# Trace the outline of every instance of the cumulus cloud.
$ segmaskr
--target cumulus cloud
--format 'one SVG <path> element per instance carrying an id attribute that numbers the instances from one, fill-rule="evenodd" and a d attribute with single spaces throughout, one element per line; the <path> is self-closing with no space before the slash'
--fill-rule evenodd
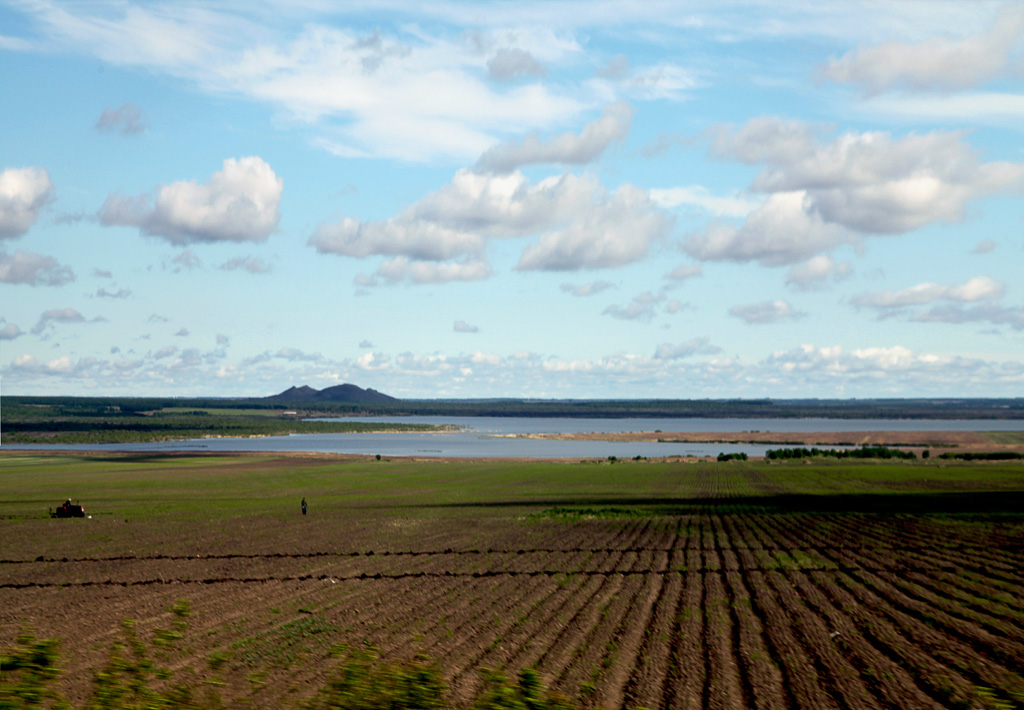
<path id="1" fill-rule="evenodd" d="M 479 328 L 462 320 L 458 320 L 454 322 L 453 331 L 459 333 L 479 333 Z"/>
<path id="2" fill-rule="evenodd" d="M 416 284 L 424 284 L 477 281 L 487 279 L 492 273 L 492 269 L 486 261 L 478 260 L 470 260 L 459 262 L 436 262 L 411 260 L 402 256 L 382 262 L 377 271 L 378 276 L 390 282 L 407 281 Z"/>
<path id="3" fill-rule="evenodd" d="M 665 291 L 655 292 L 648 291 L 635 296 L 625 305 L 611 304 L 602 311 L 602 315 L 607 315 L 620 320 L 636 321 L 648 323 L 657 315 L 658 305 L 666 301 Z M 672 313 L 677 310 L 674 306 L 669 308 Z"/>
<path id="4" fill-rule="evenodd" d="M 381 266 L 379 275 L 392 279 L 404 279 L 414 266 L 423 276 L 419 282 L 436 282 L 448 274 L 455 280 L 484 279 L 491 272 L 483 257 L 487 239 L 523 237 L 541 233 L 540 242 L 524 251 L 517 268 L 524 270 L 571 270 L 617 266 L 643 257 L 652 243 L 668 235 L 673 219 L 650 202 L 643 190 L 624 183 L 610 195 L 591 177 L 567 173 L 532 183 L 519 171 L 507 174 L 485 174 L 460 169 L 450 184 L 422 199 L 391 219 L 367 223 L 351 218 L 320 225 L 308 241 L 319 252 L 360 258 L 375 255 L 395 257 Z M 429 262 L 449 262 L 433 267 Z"/>
<path id="5" fill-rule="evenodd" d="M 934 306 L 928 309 L 914 313 L 910 319 L 916 322 L 961 324 L 966 323 L 990 323 L 996 325 L 1008 325 L 1015 330 L 1024 330 L 1024 307 L 1007 307 L 989 303 L 973 306 L 966 306 L 958 304 L 945 304 Z"/>
<path id="6" fill-rule="evenodd" d="M 701 264 L 680 264 L 664 275 L 664 278 L 673 281 L 682 282 L 694 278 L 701 277 L 703 274 Z"/>
<path id="7" fill-rule="evenodd" d="M 263 242 L 277 227 L 280 218 L 279 204 L 284 182 L 260 157 L 247 157 L 238 159 L 225 159 L 222 170 L 213 174 L 207 182 L 180 181 L 159 188 L 151 205 L 149 196 L 129 197 L 110 194 L 99 212 L 101 224 L 138 227 L 144 234 L 163 238 L 175 245 L 223 242 Z"/>
<path id="8" fill-rule="evenodd" d="M 54 188 L 47 171 L 40 167 L 27 167 L 25 168 L 5 168 L 0 174 L 0 239 L 7 239 L 19 237 L 27 232 L 37 220 L 42 209 L 54 199 Z"/>
<path id="9" fill-rule="evenodd" d="M 0 283 L 32 285 L 59 286 L 75 281 L 75 276 L 71 267 L 59 264 L 54 258 L 30 252 L 15 250 L 13 254 L 0 251 Z"/>
<path id="10" fill-rule="evenodd" d="M 0 327 L 0 340 L 14 340 L 25 334 L 16 324 L 4 322 L 2 327 Z"/>
<path id="11" fill-rule="evenodd" d="M 829 255 L 817 255 L 802 264 L 797 265 L 790 269 L 786 281 L 787 285 L 792 285 L 800 289 L 808 290 L 821 287 L 824 283 L 830 279 L 838 281 L 848 278 L 852 272 L 852 265 L 848 262 L 838 262 Z"/>
<path id="12" fill-rule="evenodd" d="M 973 302 L 998 299 L 1005 294 L 1005 285 L 986 276 L 972 278 L 962 284 L 949 286 L 933 283 L 923 283 L 898 291 L 887 290 L 857 295 L 851 300 L 855 306 L 887 310 L 923 305 L 942 300 L 960 302 Z"/>
<path id="13" fill-rule="evenodd" d="M 103 132 L 115 132 L 125 136 L 137 135 L 145 131 L 147 127 L 142 111 L 132 103 L 125 103 L 116 108 L 109 106 L 105 108 L 96 124 L 96 129 Z"/>
<path id="14" fill-rule="evenodd" d="M 916 44 L 892 42 L 858 48 L 837 59 L 831 59 L 819 70 L 822 79 L 862 85 L 869 96 L 893 88 L 943 91 L 973 88 L 1006 72 L 1013 52 L 1024 43 L 1024 5 L 1009 4 L 1002 9 L 988 32 L 960 39 L 934 37 Z"/>
<path id="15" fill-rule="evenodd" d="M 85 317 L 78 311 L 69 307 L 61 309 L 53 309 L 45 311 L 30 332 L 36 335 L 43 333 L 46 329 L 57 323 L 65 324 L 70 323 L 81 323 L 86 321 Z"/>
<path id="16" fill-rule="evenodd" d="M 477 170 L 507 173 L 525 165 L 542 164 L 584 165 L 596 161 L 612 143 L 625 141 L 632 119 L 632 111 L 625 102 L 620 101 L 606 107 L 601 117 L 586 125 L 579 134 L 568 132 L 545 141 L 535 134 L 517 142 L 503 143 L 489 149 L 478 159 Z"/>
<path id="17" fill-rule="evenodd" d="M 602 195 L 590 208 L 576 217 L 564 229 L 544 234 L 537 244 L 524 250 L 516 269 L 523 270 L 568 271 L 618 267 L 638 260 L 646 255 L 651 245 L 668 237 L 673 225 L 673 218 L 653 204 L 645 191 L 628 184 L 621 184 L 612 195 Z"/>
<path id="18" fill-rule="evenodd" d="M 721 353 L 721 348 L 711 345 L 709 336 L 698 337 L 677 344 L 663 343 L 657 346 L 654 356 L 656 360 L 675 360 L 689 357 L 699 354 L 713 355 Z"/>
<path id="19" fill-rule="evenodd" d="M 561 291 L 577 297 L 587 297 L 592 296 L 614 287 L 613 283 L 602 280 L 598 280 L 590 283 L 579 285 L 578 286 L 570 283 L 563 283 L 560 287 Z"/>
<path id="20" fill-rule="evenodd" d="M 685 249 L 696 258 L 759 262 L 769 266 L 793 264 L 865 236 L 900 234 L 938 222 L 962 221 L 969 201 L 1020 188 L 1024 179 L 1024 164 L 1004 162 L 982 163 L 961 132 L 935 132 L 894 137 L 883 132 L 848 132 L 824 143 L 817 129 L 804 123 L 771 118 L 757 118 L 737 130 L 720 129 L 712 142 L 712 155 L 766 166 L 755 178 L 752 188 L 769 196 L 740 226 L 719 222 L 689 236 Z"/>
<path id="21" fill-rule="evenodd" d="M 484 242 L 480 235 L 427 220 L 419 219 L 413 214 L 407 214 L 399 217 L 377 222 L 364 222 L 347 217 L 337 223 L 320 225 L 308 242 L 320 252 L 360 258 L 373 255 L 402 256 L 418 260 L 443 260 L 462 255 L 480 252 Z"/>
<path id="22" fill-rule="evenodd" d="M 957 324 L 976 323 L 990 323 L 994 325 L 1007 325 L 1016 330 L 1024 329 L 1024 307 L 1010 307 L 993 303 L 1005 295 L 1006 289 L 1004 284 L 989 277 L 982 276 L 969 279 L 962 284 L 950 285 L 923 283 L 898 291 L 889 290 L 859 294 L 850 301 L 859 308 L 870 308 L 876 310 L 880 319 L 907 315 L 912 322 Z"/>
<path id="23" fill-rule="evenodd" d="M 788 302 L 781 300 L 775 300 L 746 305 L 736 306 L 729 308 L 729 314 L 742 320 L 749 324 L 766 324 L 798 319 L 803 317 L 807 314 L 795 310 Z"/>
<path id="24" fill-rule="evenodd" d="M 158 360 L 174 356 L 178 351 L 178 346 L 170 345 L 159 349 L 152 355 L 153 359 Z"/>
<path id="25" fill-rule="evenodd" d="M 487 63 L 488 74 L 491 79 L 498 81 L 510 81 L 525 77 L 543 77 L 546 73 L 545 67 L 529 52 L 519 48 L 500 48 Z"/>
<path id="26" fill-rule="evenodd" d="M 762 207 L 753 213 L 739 227 L 723 222 L 714 222 L 703 230 L 690 234 L 685 243 L 684 249 L 693 257 L 702 260 L 757 261 L 766 266 L 779 266 L 805 260 L 820 252 L 832 249 L 839 244 L 850 240 L 848 233 L 840 226 L 828 223 L 809 208 L 809 196 L 803 191 L 771 194 Z"/>

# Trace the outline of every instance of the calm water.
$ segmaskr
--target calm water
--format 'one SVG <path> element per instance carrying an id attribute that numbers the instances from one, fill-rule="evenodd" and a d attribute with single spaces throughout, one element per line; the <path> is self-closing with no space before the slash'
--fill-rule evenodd
<path id="1" fill-rule="evenodd" d="M 45 447 L 53 450 L 166 451 L 330 452 L 398 457 L 499 457 L 554 458 L 702 456 L 742 452 L 760 457 L 771 446 L 751 445 L 628 442 L 560 441 L 507 438 L 517 434 L 654 431 L 675 432 L 826 432 L 886 430 L 905 431 L 931 430 L 982 431 L 1024 431 L 1024 421 L 952 420 L 847 420 L 825 419 L 588 419 L 493 417 L 363 417 L 333 419 L 329 421 L 396 422 L 461 426 L 463 431 L 439 433 L 310 434 L 275 437 L 203 439 L 156 443 L 59 446 Z M 39 445 L 8 447 L 39 449 Z"/>

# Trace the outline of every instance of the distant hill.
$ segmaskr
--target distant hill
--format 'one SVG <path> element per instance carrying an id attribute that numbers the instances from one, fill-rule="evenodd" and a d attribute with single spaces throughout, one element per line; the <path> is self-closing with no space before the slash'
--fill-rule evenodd
<path id="1" fill-rule="evenodd" d="M 386 395 L 371 388 L 364 389 L 352 384 L 346 383 L 321 390 L 317 390 L 308 386 L 292 387 L 278 394 L 264 399 L 284 403 L 307 404 L 326 403 L 375 403 L 398 402 L 396 398 Z"/>

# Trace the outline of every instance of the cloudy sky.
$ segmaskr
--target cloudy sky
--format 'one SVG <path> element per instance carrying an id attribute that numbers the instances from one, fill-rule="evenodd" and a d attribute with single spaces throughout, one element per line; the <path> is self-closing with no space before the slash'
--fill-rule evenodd
<path id="1" fill-rule="evenodd" d="M 401 397 L 701 398 L 753 397 L 1024 396 L 1024 2 L 689 1 L 345 2 L 0 1 L 0 371 L 4 395 L 267 395 L 302 383 L 318 388 L 349 382 Z"/>

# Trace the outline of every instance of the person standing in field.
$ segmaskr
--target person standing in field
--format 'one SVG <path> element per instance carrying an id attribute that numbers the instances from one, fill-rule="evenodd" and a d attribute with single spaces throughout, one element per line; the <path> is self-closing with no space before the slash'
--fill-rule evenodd
<path id="1" fill-rule="evenodd" d="M 302 514 L 305 515 L 307 514 L 307 503 L 305 498 L 303 497 L 301 504 Z"/>

